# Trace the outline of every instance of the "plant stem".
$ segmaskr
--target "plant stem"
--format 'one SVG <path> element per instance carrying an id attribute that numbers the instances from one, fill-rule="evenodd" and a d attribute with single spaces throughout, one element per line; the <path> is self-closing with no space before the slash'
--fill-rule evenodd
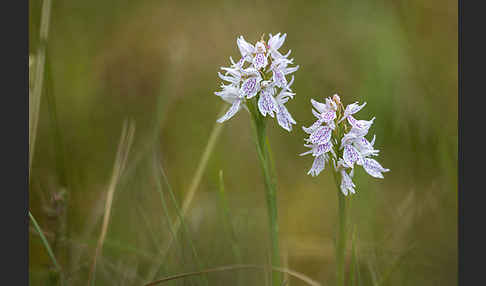
<path id="1" fill-rule="evenodd" d="M 345 196 L 341 193 L 337 172 L 334 172 L 334 176 L 337 188 L 338 206 L 338 212 L 339 226 L 337 239 L 336 244 L 336 277 L 337 281 L 336 285 L 340 286 L 344 286 L 344 273 L 345 267 L 344 259 L 346 239 L 346 207 Z"/>
<path id="2" fill-rule="evenodd" d="M 277 210 L 276 187 L 272 177 L 272 170 L 269 150 L 269 146 L 266 135 L 266 126 L 265 121 L 258 112 L 251 112 L 255 126 L 257 139 L 257 151 L 262 168 L 264 178 L 265 186 L 266 201 L 270 227 L 271 250 L 271 262 L 273 267 L 280 267 L 279 241 L 278 240 L 278 214 Z M 281 274 L 273 271 L 272 278 L 273 285 L 281 285 Z"/>

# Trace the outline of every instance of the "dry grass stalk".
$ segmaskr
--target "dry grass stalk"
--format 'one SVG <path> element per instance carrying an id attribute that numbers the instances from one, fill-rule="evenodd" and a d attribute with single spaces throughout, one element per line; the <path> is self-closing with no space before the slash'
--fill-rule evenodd
<path id="1" fill-rule="evenodd" d="M 230 265 L 213 268 L 195 272 L 191 272 L 173 275 L 150 283 L 144 286 L 152 286 L 157 285 L 161 283 L 173 280 L 191 276 L 204 274 L 214 272 L 229 271 L 245 269 L 258 269 L 265 270 L 267 266 L 258 265 L 248 264 L 239 264 L 235 265 Z M 309 285 L 314 286 L 319 286 L 322 285 L 318 282 L 301 273 L 289 269 L 278 267 L 274 267 L 268 266 L 270 268 L 274 271 L 287 274 Z"/>
<path id="2" fill-rule="evenodd" d="M 181 216 L 185 218 L 190 205 L 194 198 L 194 196 L 200 183 L 202 176 L 206 168 L 209 158 L 212 153 L 223 127 L 223 125 L 216 122 L 212 130 L 207 144 L 204 151 L 192 180 L 189 190 L 184 200 L 182 205 Z M 181 225 L 181 221 L 178 217 L 173 224 L 174 229 L 174 233 L 178 233 Z M 171 247 L 174 241 L 173 237 L 171 236 L 165 248 L 165 253 L 164 251 L 163 257 L 165 257 L 166 253 Z M 220 111 L 218 117 L 221 116 L 228 106 L 224 105 Z"/>
<path id="3" fill-rule="evenodd" d="M 124 123 L 115 161 L 112 176 L 108 186 L 103 219 L 102 229 L 98 241 L 89 277 L 90 285 L 94 282 L 97 258 L 101 253 L 108 227 L 114 194 L 115 189 L 124 170 L 125 169 L 128 156 L 133 140 L 135 130 L 135 126 L 134 122 L 129 122 L 125 121 Z"/>
<path id="4" fill-rule="evenodd" d="M 33 77 L 34 77 L 32 91 L 31 94 L 29 88 L 29 179 L 30 177 L 30 173 L 34 151 L 37 129 L 43 84 L 44 76 L 44 71 L 46 48 L 49 28 L 51 7 L 51 0 L 44 0 L 42 5 L 40 29 L 40 47 L 33 59 L 34 70 Z"/>

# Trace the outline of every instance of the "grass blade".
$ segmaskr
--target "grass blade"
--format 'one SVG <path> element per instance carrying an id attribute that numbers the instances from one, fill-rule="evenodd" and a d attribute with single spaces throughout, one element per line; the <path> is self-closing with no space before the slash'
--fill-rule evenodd
<path id="1" fill-rule="evenodd" d="M 174 233 L 178 233 L 181 225 L 181 219 L 179 218 L 184 218 L 186 215 L 190 205 L 192 202 L 196 191 L 199 185 L 202 175 L 206 168 L 209 158 L 213 151 L 221 132 L 224 125 L 216 122 L 213 127 L 207 144 L 203 152 L 203 154 L 198 164 L 195 175 L 192 179 L 191 185 L 182 205 L 181 215 L 177 218 L 173 224 L 174 228 Z M 169 250 L 174 241 L 174 240 L 170 238 L 165 249 Z M 220 111 L 220 116 L 224 113 L 227 107 L 225 104 Z"/>
<path id="2" fill-rule="evenodd" d="M 95 252 L 92 265 L 89 276 L 89 285 L 94 285 L 97 258 L 101 254 L 103 245 L 106 235 L 110 218 L 114 193 L 115 190 L 121 176 L 125 168 L 128 156 L 133 140 L 135 129 L 134 123 L 125 121 L 123 127 L 119 145 L 115 161 L 112 176 L 107 191 L 107 197 L 105 203 L 105 205 L 102 228 Z"/>
<path id="3" fill-rule="evenodd" d="M 162 205 L 163 212 L 165 217 L 166 217 L 169 229 L 170 237 L 171 241 L 177 241 L 177 235 L 173 227 L 164 194 L 162 190 L 162 186 L 158 172 L 159 166 L 157 161 L 158 157 L 154 155 L 154 161 L 153 159 L 154 166 L 153 170 L 155 171 L 154 176 L 156 184 L 156 190 L 159 194 Z M 158 264 L 154 265 L 150 271 L 147 280 L 150 281 L 154 279 L 157 272 L 165 261 L 168 254 L 170 245 L 166 245 L 166 249 L 161 251 L 160 250 L 160 255 L 161 259 L 160 259 Z"/>
<path id="4" fill-rule="evenodd" d="M 51 4 L 51 0 L 44 0 L 42 4 L 40 31 L 40 43 L 38 52 L 36 52 L 34 68 L 35 71 L 33 75 L 34 76 L 32 93 L 29 92 L 29 179 L 35 147 L 35 143 L 37 132 L 42 91 L 43 90 L 44 70 L 46 51 L 50 20 Z"/>
<path id="5" fill-rule="evenodd" d="M 209 158 L 213 151 L 215 145 L 224 125 L 216 122 L 212 130 L 207 144 L 204 150 L 195 173 L 192 179 L 190 187 L 182 205 L 181 217 L 185 217 L 189 208 L 189 207 L 193 200 L 195 194 L 207 165 Z M 174 223 L 176 231 L 179 229 L 181 221 L 179 219 Z M 219 113 L 222 114 L 226 108 L 226 104 Z"/>
<path id="6" fill-rule="evenodd" d="M 34 227 L 39 234 L 43 244 L 45 247 L 48 253 L 48 254 L 52 261 L 56 269 L 59 273 L 61 272 L 61 268 L 57 261 L 57 260 L 46 238 L 44 234 L 31 212 L 29 210 L 29 216 L 34 226 Z"/>
<path id="7" fill-rule="evenodd" d="M 224 171 L 220 170 L 219 175 L 219 195 L 220 199 L 221 209 L 223 213 L 223 222 L 224 220 L 223 226 L 231 242 L 232 251 L 237 263 L 241 264 L 241 252 L 238 243 L 236 233 L 231 223 L 231 217 L 225 193 L 224 184 L 223 172 Z"/>
<path id="8" fill-rule="evenodd" d="M 201 271 L 184 273 L 170 276 L 150 283 L 144 286 L 153 286 L 165 282 L 173 280 L 187 277 L 197 275 L 205 274 L 213 272 L 232 271 L 236 270 L 249 269 L 259 269 L 264 270 L 266 266 L 247 264 L 241 264 L 237 265 L 231 265 L 219 267 L 208 269 Z M 289 269 L 277 267 L 271 267 L 273 272 L 285 273 L 295 278 L 300 280 L 305 283 L 312 286 L 320 286 L 321 284 L 303 274 Z"/>
<path id="9" fill-rule="evenodd" d="M 386 268 L 385 272 L 382 276 L 378 283 L 375 285 L 380 286 L 385 285 L 386 281 L 387 283 L 391 276 L 391 275 L 397 268 L 404 259 L 409 252 L 414 248 L 414 245 L 412 245 L 402 253 L 402 254 L 398 256 L 390 266 Z"/>
<path id="10" fill-rule="evenodd" d="M 159 160 L 159 169 L 166 186 L 175 209 L 181 226 L 182 226 L 183 230 L 186 234 L 188 238 L 187 239 L 191 249 L 193 255 L 197 265 L 199 269 L 203 269 L 203 265 L 197 251 L 191 238 L 190 237 L 189 231 L 185 222 L 184 215 L 184 214 L 180 209 L 178 205 L 177 199 L 176 199 L 171 186 L 169 182 L 165 172 Z M 204 278 L 204 285 L 208 285 L 207 277 L 205 275 Z"/>
<path id="11" fill-rule="evenodd" d="M 236 233 L 231 222 L 231 217 L 225 193 L 223 173 L 223 170 L 220 170 L 219 175 L 219 195 L 223 221 L 223 227 L 230 241 L 233 255 L 237 263 L 242 264 L 241 251 L 238 245 L 238 241 Z M 240 286 L 242 282 L 241 277 L 238 272 L 237 278 L 235 278 Z"/>

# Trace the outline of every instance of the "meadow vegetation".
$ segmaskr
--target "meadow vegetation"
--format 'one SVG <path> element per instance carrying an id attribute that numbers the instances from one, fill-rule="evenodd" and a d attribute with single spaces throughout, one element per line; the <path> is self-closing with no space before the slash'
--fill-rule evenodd
<path id="1" fill-rule="evenodd" d="M 377 134 L 376 144 L 380 150 L 380 163 L 392 170 L 381 180 L 371 178 L 361 169 L 356 170 L 354 182 L 358 186 L 347 207 L 346 285 L 457 285 L 457 59 L 457 1 L 152 1 L 66 1 L 29 1 L 30 107 L 30 146 L 29 211 L 33 218 L 29 226 L 29 277 L 31 285 L 140 285 L 182 273 L 201 272 L 167 281 L 157 285 L 270 285 L 270 239 L 263 180 L 248 112 L 241 112 L 223 125 L 215 122 L 229 106 L 213 94 L 219 87 L 218 68 L 227 64 L 229 56 L 237 56 L 236 38 L 240 35 L 255 43 L 263 33 L 287 33 L 285 50 L 289 48 L 300 67 L 292 87 L 297 96 L 286 105 L 297 123 L 291 134 L 279 127 L 274 119 L 265 124 L 276 174 L 281 266 L 276 270 L 288 285 L 335 285 L 335 241 L 337 226 L 337 195 L 331 171 L 313 178 L 307 175 L 311 158 L 301 157 L 305 134 L 301 127 L 313 122 L 310 99 L 321 99 L 338 92 L 343 102 L 366 101 L 369 105 L 359 113 L 361 118 L 377 117 L 369 134 Z M 43 5 L 50 2 L 48 34 L 42 34 Z"/>

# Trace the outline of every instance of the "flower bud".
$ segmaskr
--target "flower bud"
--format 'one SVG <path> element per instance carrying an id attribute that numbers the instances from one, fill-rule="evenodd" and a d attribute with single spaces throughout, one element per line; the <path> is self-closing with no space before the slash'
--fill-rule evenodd
<path id="1" fill-rule="evenodd" d="M 339 106 L 341 103 L 340 98 L 338 94 L 334 94 L 333 97 L 333 101 Z"/>

